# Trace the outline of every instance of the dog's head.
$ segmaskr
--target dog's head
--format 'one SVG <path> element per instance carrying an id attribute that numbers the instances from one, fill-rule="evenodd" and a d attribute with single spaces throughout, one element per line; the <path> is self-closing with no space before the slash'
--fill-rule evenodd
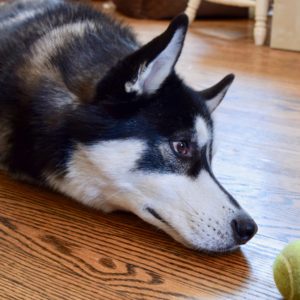
<path id="1" fill-rule="evenodd" d="M 177 240 L 196 249 L 218 252 L 230 250 L 248 241 L 255 234 L 257 227 L 255 223 L 215 178 L 211 166 L 214 150 L 213 136 L 214 130 L 211 115 L 223 98 L 234 77 L 230 74 L 214 86 L 204 91 L 196 91 L 184 84 L 175 73 L 174 68 L 182 49 L 188 24 L 187 16 L 181 15 L 175 19 L 164 33 L 118 63 L 98 85 L 96 101 L 92 106 L 101 108 L 94 125 L 89 127 L 94 133 L 79 147 L 77 161 L 82 161 L 76 165 L 81 173 L 90 172 L 92 176 L 90 187 L 92 197 L 86 196 L 86 202 L 95 206 L 100 206 L 106 210 L 123 209 L 133 212 L 146 221 L 160 228 Z M 101 202 L 93 187 L 99 183 L 101 187 Z M 90 171 L 82 171 L 86 167 Z"/>

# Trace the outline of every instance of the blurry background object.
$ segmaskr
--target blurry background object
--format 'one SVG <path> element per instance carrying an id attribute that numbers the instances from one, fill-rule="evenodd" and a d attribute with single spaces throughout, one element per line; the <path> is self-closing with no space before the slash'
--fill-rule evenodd
<path id="1" fill-rule="evenodd" d="M 75 2 L 79 2 L 92 5 L 95 5 L 96 8 L 99 9 L 105 13 L 109 14 L 113 14 L 114 13 L 116 9 L 116 5 L 114 4 L 112 0 L 69 0 Z"/>
<path id="2" fill-rule="evenodd" d="M 136 18 L 144 18 L 157 19 L 172 18 L 185 10 L 188 2 L 187 0 L 162 0 L 158 1 L 156 0 L 114 0 L 118 10 L 122 13 L 128 16 Z M 208 17 L 237 18 L 243 18 L 248 17 L 248 10 L 247 8 L 231 6 L 226 6 L 214 3 L 203 1 L 203 2 L 197 12 L 197 16 L 199 16 L 202 18 Z"/>
<path id="3" fill-rule="evenodd" d="M 267 17 L 269 5 L 270 0 L 212 0 L 205 0 L 207 1 L 221 4 L 226 5 L 231 5 L 241 7 L 249 7 L 247 8 L 255 7 L 255 18 L 254 35 L 255 45 L 263 45 L 265 41 L 267 33 Z M 202 0 L 189 0 L 187 6 L 186 13 L 189 17 L 191 23 L 194 19 L 197 11 L 201 4 Z"/>
<path id="4" fill-rule="evenodd" d="M 116 5 L 112 2 L 114 1 L 102 1 L 100 8 L 102 11 L 108 14 L 113 14 L 115 12 L 116 8 Z"/>
<path id="5" fill-rule="evenodd" d="M 300 0 L 275 0 L 274 5 L 273 18 L 272 22 L 271 43 L 271 47 L 281 49 L 289 50 L 300 51 Z"/>
<path id="6" fill-rule="evenodd" d="M 198 0 L 159 0 L 161 1 L 153 0 L 133 0 L 129 1 L 125 0 L 113 0 L 119 11 L 129 16 L 139 18 L 152 18 L 157 19 L 174 17 L 176 15 L 185 10 L 189 16 L 191 21 L 197 16 L 203 17 L 242 18 L 248 17 L 248 12 L 250 7 L 255 8 L 255 19 L 254 36 L 256 45 L 263 45 L 266 38 L 267 28 L 266 24 L 269 5 L 270 1 L 268 0 Z"/>

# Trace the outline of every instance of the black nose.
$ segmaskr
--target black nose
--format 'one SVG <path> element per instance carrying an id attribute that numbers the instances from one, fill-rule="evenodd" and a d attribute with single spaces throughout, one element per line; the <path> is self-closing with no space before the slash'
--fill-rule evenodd
<path id="1" fill-rule="evenodd" d="M 255 234 L 256 233 L 258 228 L 256 223 L 251 218 L 247 217 L 238 217 L 231 222 L 231 225 L 236 239 L 239 244 L 244 244 L 250 240 Z"/>

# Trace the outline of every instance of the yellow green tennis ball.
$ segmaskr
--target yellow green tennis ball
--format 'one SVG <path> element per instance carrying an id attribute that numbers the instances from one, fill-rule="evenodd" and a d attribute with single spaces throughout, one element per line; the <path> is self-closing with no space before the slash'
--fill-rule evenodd
<path id="1" fill-rule="evenodd" d="M 274 263 L 273 268 L 274 279 L 277 287 L 286 300 L 300 300 L 300 240 L 291 243 L 285 247 L 277 257 Z"/>

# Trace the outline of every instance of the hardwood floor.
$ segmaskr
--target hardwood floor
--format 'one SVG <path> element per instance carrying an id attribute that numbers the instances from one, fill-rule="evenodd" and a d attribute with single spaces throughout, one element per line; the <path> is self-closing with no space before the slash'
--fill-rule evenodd
<path id="1" fill-rule="evenodd" d="M 204 88 L 216 82 L 228 73 L 236 73 L 236 79 L 228 95 L 216 113 L 219 148 L 214 164 L 216 172 L 222 182 L 257 221 L 259 228 L 258 234 L 239 251 L 227 255 L 213 256 L 186 249 L 161 232 L 130 214 L 122 213 L 105 214 L 86 208 L 56 193 L 10 179 L 5 173 L 0 174 L 0 299 L 67 299 L 121 299 L 279 299 L 280 295 L 274 286 L 272 275 L 272 264 L 276 255 L 285 244 L 300 237 L 300 54 L 275 50 L 265 47 L 255 47 L 251 38 L 252 23 L 247 21 L 197 21 L 190 29 L 178 70 L 186 80 L 195 87 Z M 144 42 L 162 31 L 168 24 L 164 21 L 128 20 Z M 217 38 L 202 33 L 212 27 L 230 32 L 230 38 Z"/>

